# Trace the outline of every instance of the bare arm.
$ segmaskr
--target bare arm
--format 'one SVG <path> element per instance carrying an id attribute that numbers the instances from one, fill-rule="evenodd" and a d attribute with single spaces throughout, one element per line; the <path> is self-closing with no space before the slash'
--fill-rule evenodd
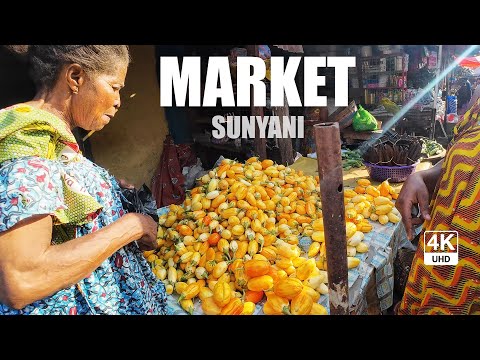
<path id="1" fill-rule="evenodd" d="M 427 170 L 421 171 L 418 173 L 423 179 L 429 191 L 430 196 L 432 195 L 435 188 L 437 182 L 440 176 L 442 166 L 445 159 L 441 159 L 437 164 L 431 168 Z"/>
<path id="2" fill-rule="evenodd" d="M 16 309 L 20 309 L 33 302 L 39 300 L 76 283 L 86 277 L 92 272 L 106 259 L 119 249 L 135 240 L 139 240 L 151 248 L 156 248 L 156 224 L 150 217 L 139 214 L 127 214 L 118 220 L 94 233 L 56 245 L 51 245 L 52 227 L 52 218 L 48 215 L 41 215 L 32 217 L 20 222 L 0 235 L 0 302 Z"/>
<path id="3" fill-rule="evenodd" d="M 409 176 L 403 186 L 395 205 L 401 214 L 402 216 L 402 222 L 404 223 L 408 238 L 413 240 L 412 225 L 419 225 L 425 220 L 430 220 L 430 216 L 429 203 L 437 182 L 440 176 L 443 159 L 433 167 L 427 170 L 417 172 Z M 411 218 L 412 207 L 416 204 L 418 204 L 422 215 L 421 218 Z"/>

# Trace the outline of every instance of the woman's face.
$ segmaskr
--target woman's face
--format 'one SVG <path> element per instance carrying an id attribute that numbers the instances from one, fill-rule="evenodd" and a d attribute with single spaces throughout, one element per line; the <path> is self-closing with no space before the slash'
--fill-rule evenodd
<path id="1" fill-rule="evenodd" d="M 120 90 L 124 87 L 127 70 L 127 65 L 118 65 L 111 74 L 95 74 L 85 75 L 85 80 L 82 85 L 78 87 L 78 93 L 72 95 L 72 114 L 74 125 L 87 130 L 101 130 L 115 115 L 121 105 L 120 98 Z"/>

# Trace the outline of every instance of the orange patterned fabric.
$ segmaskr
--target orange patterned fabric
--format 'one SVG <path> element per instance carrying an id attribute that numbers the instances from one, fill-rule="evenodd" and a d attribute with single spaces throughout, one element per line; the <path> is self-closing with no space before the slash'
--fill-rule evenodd
<path id="1" fill-rule="evenodd" d="M 458 124 L 454 131 L 454 138 L 448 149 L 442 168 L 440 179 L 435 190 L 431 210 L 431 221 L 424 224 L 424 230 L 457 230 L 459 235 L 459 260 L 458 265 L 444 265 L 428 266 L 423 263 L 423 235 L 420 239 L 418 249 L 413 261 L 404 295 L 398 313 L 403 314 L 480 314 L 480 166 L 480 98 L 464 116 L 462 122 Z"/>

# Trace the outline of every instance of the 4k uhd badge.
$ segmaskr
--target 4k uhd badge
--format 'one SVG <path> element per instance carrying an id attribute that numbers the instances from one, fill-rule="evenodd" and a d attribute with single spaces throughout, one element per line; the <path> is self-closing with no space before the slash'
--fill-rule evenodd
<path id="1" fill-rule="evenodd" d="M 458 231 L 424 231 L 424 261 L 425 265 L 458 265 Z"/>

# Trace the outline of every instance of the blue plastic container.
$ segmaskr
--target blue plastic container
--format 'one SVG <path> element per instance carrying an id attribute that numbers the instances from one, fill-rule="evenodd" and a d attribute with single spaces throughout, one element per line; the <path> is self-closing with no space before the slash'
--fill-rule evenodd
<path id="1" fill-rule="evenodd" d="M 447 96 L 446 97 L 446 113 L 449 114 L 457 114 L 457 96 L 453 95 L 449 95 Z"/>

